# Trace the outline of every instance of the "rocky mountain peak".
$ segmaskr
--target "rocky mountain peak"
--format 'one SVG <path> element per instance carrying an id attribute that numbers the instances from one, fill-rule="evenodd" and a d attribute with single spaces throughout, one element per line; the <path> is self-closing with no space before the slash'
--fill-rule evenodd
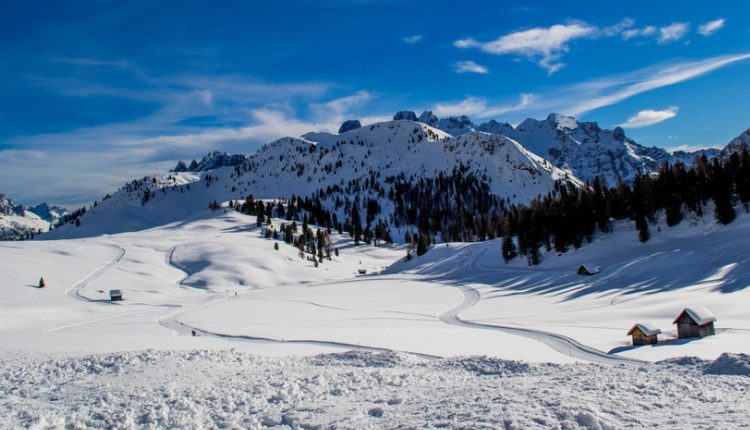
<path id="1" fill-rule="evenodd" d="M 338 131 L 339 134 L 345 133 L 345 132 L 356 129 L 361 127 L 361 124 L 359 120 L 348 120 L 344 122 L 343 122 Z"/>

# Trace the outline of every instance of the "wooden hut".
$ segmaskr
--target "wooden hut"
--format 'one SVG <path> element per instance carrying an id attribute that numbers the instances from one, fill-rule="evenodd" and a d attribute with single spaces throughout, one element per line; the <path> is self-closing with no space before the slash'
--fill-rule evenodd
<path id="1" fill-rule="evenodd" d="M 113 289 L 109 291 L 110 300 L 113 301 L 119 301 L 123 300 L 123 294 L 122 290 L 118 289 Z"/>
<path id="2" fill-rule="evenodd" d="M 599 273 L 600 271 L 598 266 L 594 266 L 590 264 L 581 264 L 577 270 L 577 274 L 582 275 L 593 275 Z"/>
<path id="3" fill-rule="evenodd" d="M 700 338 L 711 335 L 715 335 L 714 323 L 716 318 L 705 306 L 699 305 L 685 308 L 672 323 L 677 325 L 678 338 Z"/>
<path id="4" fill-rule="evenodd" d="M 632 337 L 632 342 L 633 346 L 647 345 L 658 344 L 657 336 L 662 331 L 652 324 L 647 322 L 645 323 L 636 323 L 627 334 Z"/>

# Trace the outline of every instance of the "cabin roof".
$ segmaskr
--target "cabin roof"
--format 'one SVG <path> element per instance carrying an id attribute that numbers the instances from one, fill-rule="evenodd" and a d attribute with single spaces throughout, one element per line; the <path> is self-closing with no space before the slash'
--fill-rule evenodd
<path id="1" fill-rule="evenodd" d="M 644 335 L 649 336 L 653 336 L 661 333 L 660 329 L 656 327 L 656 325 L 650 322 L 642 322 L 640 323 L 636 323 L 630 330 L 627 334 L 631 335 L 636 328 L 640 330 Z"/>
<path id="2" fill-rule="evenodd" d="M 704 306 L 702 305 L 696 305 L 690 307 L 684 308 L 674 321 L 673 324 L 677 322 L 682 316 L 683 314 L 687 313 L 690 318 L 698 325 L 704 325 L 717 320 L 713 313 Z"/>
<path id="3" fill-rule="evenodd" d="M 589 273 L 599 273 L 600 270 L 599 267 L 592 264 L 586 263 L 579 265 L 579 270 L 582 268 L 588 272 Z"/>

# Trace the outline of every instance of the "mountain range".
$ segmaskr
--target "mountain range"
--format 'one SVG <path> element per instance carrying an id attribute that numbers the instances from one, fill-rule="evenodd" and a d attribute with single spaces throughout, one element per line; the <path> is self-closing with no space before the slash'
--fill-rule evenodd
<path id="1" fill-rule="evenodd" d="M 528 119 L 515 126 L 493 120 L 476 126 L 467 116 L 439 119 L 429 110 L 418 116 L 412 111 L 397 112 L 393 120 L 364 126 L 355 120 L 345 121 L 338 133 L 312 132 L 299 137 L 285 137 L 266 144 L 253 155 L 230 154 L 214 151 L 199 161 L 179 162 L 171 172 L 133 180 L 92 208 L 82 218 L 80 227 L 65 226 L 46 237 L 73 237 L 138 230 L 185 219 L 207 208 L 210 201 L 242 200 L 249 195 L 264 199 L 287 199 L 294 195 L 301 197 L 313 196 L 341 220 L 350 215 L 352 204 L 364 209 L 369 199 L 378 199 L 380 207 L 372 222 L 388 225 L 398 238 L 406 228 L 393 219 L 395 182 L 399 179 L 411 183 L 459 172 L 472 175 L 488 185 L 488 192 L 507 204 L 524 203 L 553 191 L 558 180 L 578 186 L 601 176 L 612 186 L 619 180 L 630 181 L 637 175 L 653 172 L 662 163 L 679 161 L 690 164 L 695 157 L 705 154 L 708 158 L 721 155 L 721 150 L 670 153 L 657 147 L 644 147 L 626 136 L 622 128 L 602 129 L 594 122 L 579 122 L 574 118 L 553 113 L 543 120 Z M 745 132 L 722 151 L 747 144 L 749 133 Z"/>
<path id="2" fill-rule="evenodd" d="M 33 207 L 15 204 L 12 200 L 3 194 L 0 194 L 0 240 L 18 240 L 27 238 L 34 234 L 45 233 L 55 226 L 60 219 L 69 212 L 65 209 L 57 206 L 49 206 L 46 202 Z"/>

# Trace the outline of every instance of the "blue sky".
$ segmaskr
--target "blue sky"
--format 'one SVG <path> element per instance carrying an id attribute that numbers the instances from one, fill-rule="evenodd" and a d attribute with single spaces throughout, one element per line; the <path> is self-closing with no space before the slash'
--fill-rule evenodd
<path id="1" fill-rule="evenodd" d="M 72 206 L 90 202 L 135 177 L 167 170 L 176 160 L 198 158 L 213 149 L 249 153 L 275 138 L 317 130 L 335 130 L 345 118 L 358 118 L 367 123 L 388 118 L 398 109 L 433 110 L 440 116 L 466 113 L 477 123 L 490 118 L 517 123 L 528 117 L 541 118 L 554 111 L 597 122 L 607 129 L 621 124 L 638 143 L 674 149 L 721 146 L 750 126 L 750 4 L 743 2 L 627 2 L 619 6 L 597 1 L 556 2 L 337 0 L 298 2 L 224 1 L 220 2 L 146 1 L 47 2 L 9 0 L 0 9 L 0 191 L 23 203 L 45 201 Z"/>

